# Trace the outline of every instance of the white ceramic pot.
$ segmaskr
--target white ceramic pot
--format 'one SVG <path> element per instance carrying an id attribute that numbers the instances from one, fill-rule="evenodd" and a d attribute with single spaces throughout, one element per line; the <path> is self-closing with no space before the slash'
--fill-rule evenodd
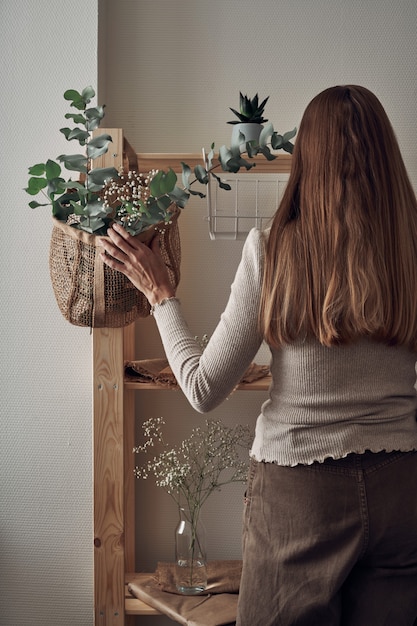
<path id="1" fill-rule="evenodd" d="M 259 142 L 259 137 L 261 132 L 263 128 L 263 125 L 254 123 L 238 123 L 240 124 L 233 125 L 232 136 L 231 140 L 233 145 L 240 145 L 241 151 L 245 149 L 246 142 L 252 141 Z M 244 136 L 244 141 L 239 141 L 239 137 L 240 133 Z"/>

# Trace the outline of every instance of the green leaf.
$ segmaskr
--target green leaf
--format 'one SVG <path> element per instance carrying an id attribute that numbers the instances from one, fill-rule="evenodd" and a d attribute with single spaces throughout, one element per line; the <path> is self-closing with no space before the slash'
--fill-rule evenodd
<path id="1" fill-rule="evenodd" d="M 185 188 L 188 189 L 190 184 L 189 179 L 191 175 L 191 169 L 189 165 L 183 162 L 181 162 L 182 170 L 182 182 Z"/>
<path id="2" fill-rule="evenodd" d="M 220 147 L 219 152 L 219 158 L 221 165 L 221 166 L 224 171 L 229 171 L 227 165 L 228 161 L 233 157 L 231 150 L 224 145 Z"/>
<path id="3" fill-rule="evenodd" d="M 52 203 L 52 215 L 61 221 L 66 222 L 70 214 L 74 212 L 69 199 L 71 197 L 70 194 L 65 194 L 59 198 Z"/>
<path id="4" fill-rule="evenodd" d="M 31 201 L 29 204 L 29 207 L 33 209 L 42 206 L 49 206 L 50 203 L 39 203 L 35 201 Z"/>
<path id="5" fill-rule="evenodd" d="M 78 113 L 68 113 L 63 116 L 67 119 L 72 119 L 75 124 L 80 124 L 85 125 L 86 123 L 86 118 L 82 115 Z"/>
<path id="6" fill-rule="evenodd" d="M 79 128 L 69 129 L 71 128 L 63 128 L 59 130 L 65 135 L 65 136 L 68 141 L 75 139 L 79 141 L 80 145 L 85 145 L 86 141 L 89 139 L 90 135 L 87 131 Z"/>
<path id="7" fill-rule="evenodd" d="M 272 154 L 267 146 L 265 146 L 260 148 L 260 151 L 268 161 L 272 161 L 272 160 L 276 159 L 276 155 L 274 155 Z"/>
<path id="8" fill-rule="evenodd" d="M 71 90 L 67 90 L 64 94 L 64 98 L 69 101 L 70 101 L 71 105 L 80 110 L 84 110 L 86 105 L 81 94 L 78 91 L 70 89 Z"/>
<path id="9" fill-rule="evenodd" d="M 57 157 L 58 161 L 64 164 L 64 167 L 70 171 L 87 172 L 87 161 L 88 161 L 86 156 L 81 154 L 77 154 L 73 155 L 61 155 Z"/>
<path id="10" fill-rule="evenodd" d="M 88 202 L 84 209 L 84 214 L 93 217 L 104 217 L 108 215 L 112 211 L 111 207 L 104 207 L 102 200 L 95 200 Z"/>
<path id="11" fill-rule="evenodd" d="M 284 133 L 283 138 L 284 143 L 286 143 L 292 138 L 296 135 L 297 131 L 296 127 L 291 131 L 287 131 L 289 132 Z"/>
<path id="12" fill-rule="evenodd" d="M 33 177 L 29 179 L 27 188 L 25 188 L 25 191 L 30 195 L 36 195 L 43 189 L 47 186 L 47 182 L 45 178 L 37 178 Z"/>
<path id="13" fill-rule="evenodd" d="M 118 171 L 113 167 L 109 167 L 107 168 L 97 168 L 90 171 L 88 175 L 87 184 L 88 188 L 92 191 L 100 191 L 103 187 L 107 181 L 118 178 Z"/>
<path id="14" fill-rule="evenodd" d="M 230 184 L 229 184 L 225 182 L 218 176 L 211 172 L 211 176 L 213 176 L 217 182 L 218 185 L 221 189 L 230 191 L 232 189 Z"/>
<path id="15" fill-rule="evenodd" d="M 247 142 L 246 145 L 246 151 L 249 158 L 251 158 L 255 157 L 258 153 L 260 149 L 260 146 L 255 144 L 251 142 Z"/>
<path id="16" fill-rule="evenodd" d="M 157 198 L 165 194 L 172 192 L 176 184 L 177 180 L 177 176 L 174 171 L 170 168 L 167 173 L 161 170 L 155 175 L 150 184 L 150 189 L 151 195 Z"/>
<path id="17" fill-rule="evenodd" d="M 168 195 L 164 195 L 157 199 L 157 205 L 161 212 L 161 217 L 164 217 L 166 212 L 168 208 L 172 203 L 171 199 Z"/>
<path id="18" fill-rule="evenodd" d="M 64 99 L 71 101 L 77 100 L 81 100 L 82 98 L 81 94 L 78 91 L 71 89 L 67 90 L 66 90 L 64 94 Z"/>
<path id="19" fill-rule="evenodd" d="M 86 110 L 85 115 L 87 119 L 86 128 L 91 131 L 99 127 L 100 123 L 104 116 L 104 106 L 100 106 L 92 108 Z"/>
<path id="20" fill-rule="evenodd" d="M 52 160 L 48 160 L 45 165 L 45 169 L 46 179 L 51 180 L 60 176 L 62 170 L 59 164 Z"/>
<path id="21" fill-rule="evenodd" d="M 282 145 L 282 149 L 287 152 L 291 154 L 293 153 L 294 145 L 290 142 L 286 142 L 286 143 Z"/>
<path id="22" fill-rule="evenodd" d="M 74 181 L 70 180 L 66 182 L 65 182 L 63 186 L 68 191 L 74 195 L 74 196 L 78 194 L 79 198 L 84 198 L 88 195 L 89 191 L 85 186 L 84 184 L 77 181 Z"/>
<path id="23" fill-rule="evenodd" d="M 30 167 L 28 171 L 29 174 L 35 176 L 41 176 L 45 173 L 45 169 L 46 165 L 44 163 L 40 163 Z"/>
<path id="24" fill-rule="evenodd" d="M 293 145 L 289 140 L 295 136 L 296 132 L 297 132 L 295 127 L 292 131 L 289 131 L 283 135 L 285 136 L 280 135 L 276 132 L 273 133 L 271 137 L 271 145 L 273 149 L 282 149 L 288 152 L 292 152 Z M 284 144 L 286 146 L 284 149 Z"/>
<path id="25" fill-rule="evenodd" d="M 183 189 L 176 186 L 172 192 L 168 194 L 171 201 L 181 208 L 184 208 L 188 202 L 189 198 L 190 198 L 190 194 L 194 195 L 198 192 L 193 192 L 190 188 L 189 193 Z M 201 197 L 205 197 L 201 194 L 197 194 Z"/>
<path id="26" fill-rule="evenodd" d="M 192 190 L 190 187 L 189 193 L 194 196 L 197 196 L 201 198 L 205 198 L 207 196 L 204 193 L 196 190 Z M 185 207 L 180 207 L 183 208 Z"/>
<path id="27" fill-rule="evenodd" d="M 82 96 L 83 100 L 87 103 L 91 101 L 92 98 L 96 95 L 95 92 L 95 91 L 91 85 L 86 87 L 85 87 L 82 92 Z"/>
<path id="28" fill-rule="evenodd" d="M 87 148 L 87 154 L 90 159 L 95 159 L 108 151 L 108 146 L 112 139 L 110 135 L 106 134 L 102 134 L 94 138 L 88 143 Z"/>
<path id="29" fill-rule="evenodd" d="M 194 169 L 194 174 L 197 180 L 202 184 L 207 185 L 209 180 L 208 172 L 207 171 L 202 165 L 198 164 L 197 164 Z"/>
<path id="30" fill-rule="evenodd" d="M 84 88 L 81 94 L 77 91 L 72 89 L 67 90 L 64 94 L 64 98 L 69 101 L 70 101 L 71 105 L 80 110 L 85 110 L 86 106 L 96 94 L 94 90 L 91 86 L 87 86 L 89 87 Z"/>
<path id="31" fill-rule="evenodd" d="M 96 233 L 100 230 L 106 225 L 104 221 L 99 217 L 93 217 L 89 218 L 87 217 L 80 220 L 79 224 L 73 226 L 79 229 L 91 233 Z"/>
<path id="32" fill-rule="evenodd" d="M 272 134 L 274 131 L 273 124 L 270 122 L 265 125 L 260 134 L 259 140 L 259 144 L 262 148 L 263 147 L 267 144 L 269 138 Z"/>
<path id="33" fill-rule="evenodd" d="M 52 198 L 54 194 L 60 193 L 59 194 L 63 193 L 66 189 L 66 184 L 63 178 L 57 177 L 58 178 L 53 178 L 49 180 L 48 181 L 48 196 Z"/>

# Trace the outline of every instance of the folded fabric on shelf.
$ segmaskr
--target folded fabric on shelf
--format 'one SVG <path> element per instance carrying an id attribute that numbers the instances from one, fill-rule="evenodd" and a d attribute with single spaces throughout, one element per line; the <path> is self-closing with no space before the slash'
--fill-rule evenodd
<path id="1" fill-rule="evenodd" d="M 128 590 L 134 596 L 184 626 L 230 626 L 235 624 L 236 617 L 239 585 L 242 565 L 242 561 L 233 560 L 229 561 L 209 561 L 207 565 L 207 572 L 208 584 L 204 594 L 190 596 L 179 594 L 175 588 L 173 563 L 159 563 L 154 574 L 135 574 L 128 584 Z"/>
<path id="2" fill-rule="evenodd" d="M 151 382 L 164 387 L 176 387 L 178 384 L 166 359 L 162 358 L 150 359 L 130 361 L 126 361 L 125 366 L 125 374 L 128 379 L 138 382 L 148 383 Z M 269 366 L 265 365 L 259 365 L 251 362 L 240 382 L 243 383 L 249 383 L 265 377 L 269 375 Z"/>

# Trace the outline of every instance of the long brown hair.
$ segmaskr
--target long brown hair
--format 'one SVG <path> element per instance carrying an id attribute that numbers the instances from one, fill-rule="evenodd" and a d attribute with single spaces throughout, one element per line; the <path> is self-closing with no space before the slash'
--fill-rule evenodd
<path id="1" fill-rule="evenodd" d="M 403 344 L 417 350 L 417 201 L 405 167 L 393 129 L 378 98 L 366 88 L 348 85 L 329 88 L 316 96 L 305 109 L 295 144 L 291 172 L 283 198 L 273 219 L 266 247 L 265 265 L 260 312 L 260 321 L 266 341 L 275 348 L 303 337 L 314 336 L 325 346 L 348 343 L 363 335 L 392 344 Z"/>

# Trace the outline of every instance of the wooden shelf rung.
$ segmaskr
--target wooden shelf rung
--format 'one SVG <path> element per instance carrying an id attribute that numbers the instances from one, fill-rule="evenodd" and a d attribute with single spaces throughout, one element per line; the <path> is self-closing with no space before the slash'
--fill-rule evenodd
<path id="1" fill-rule="evenodd" d="M 133 578 L 139 576 L 136 574 L 126 574 L 125 593 L 125 615 L 148 615 L 153 616 L 160 615 L 160 612 L 145 603 L 141 600 L 135 597 L 129 592 L 128 588 L 128 584 L 129 580 Z"/>

